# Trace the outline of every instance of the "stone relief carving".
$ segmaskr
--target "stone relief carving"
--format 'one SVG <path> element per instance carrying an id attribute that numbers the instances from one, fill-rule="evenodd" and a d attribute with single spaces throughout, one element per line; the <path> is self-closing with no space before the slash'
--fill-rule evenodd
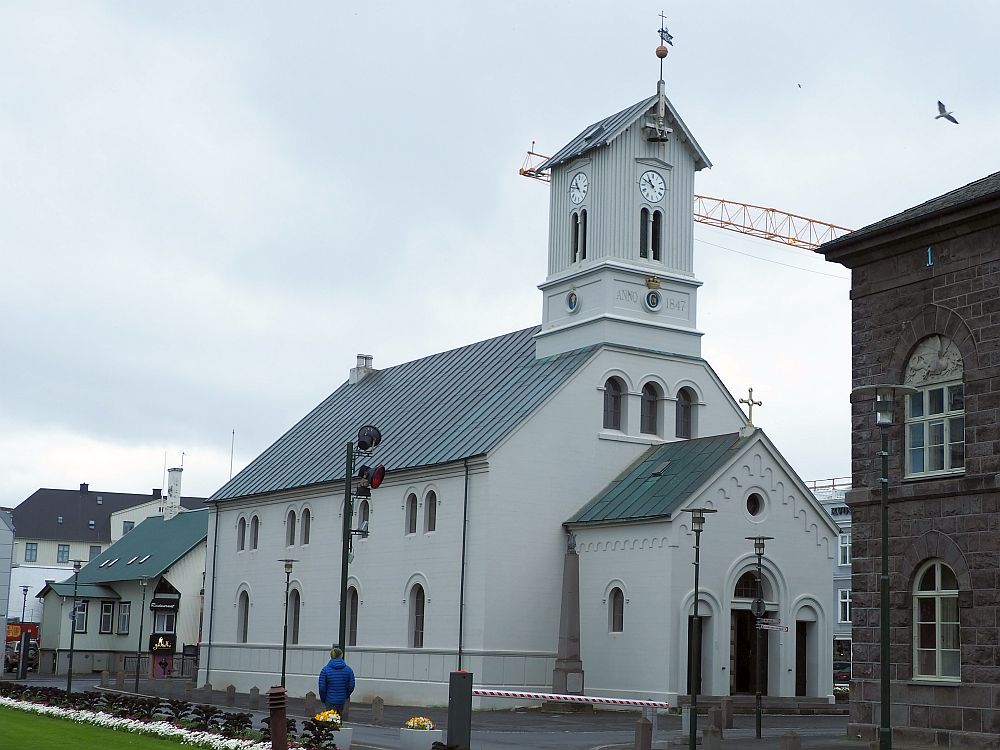
<path id="1" fill-rule="evenodd" d="M 908 385 L 918 386 L 929 383 L 961 379 L 963 372 L 963 363 L 961 354 L 954 342 L 950 339 L 939 335 L 932 335 L 918 343 L 907 364 L 904 382 Z"/>

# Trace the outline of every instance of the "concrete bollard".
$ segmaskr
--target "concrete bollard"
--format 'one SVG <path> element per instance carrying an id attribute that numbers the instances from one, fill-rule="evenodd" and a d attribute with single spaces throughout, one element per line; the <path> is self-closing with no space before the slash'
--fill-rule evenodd
<path id="1" fill-rule="evenodd" d="M 125 676 L 124 672 L 120 671 L 116 673 L 115 680 L 115 689 L 122 690 L 124 687 Z"/>
<path id="2" fill-rule="evenodd" d="M 312 691 L 308 691 L 304 697 L 304 710 L 306 715 L 310 717 L 314 716 L 319 712 L 317 709 L 317 695 Z"/>
<path id="3" fill-rule="evenodd" d="M 732 729 L 734 725 L 734 714 L 732 697 L 722 697 L 721 704 L 722 714 L 724 729 Z"/>
<path id="4" fill-rule="evenodd" d="M 721 707 L 715 706 L 708 710 L 708 727 L 719 730 L 721 737 L 724 726 L 724 721 Z"/>
<path id="5" fill-rule="evenodd" d="M 101 687 L 109 687 L 109 674 L 107 670 L 103 670 L 100 674 L 100 683 Z"/>
<path id="6" fill-rule="evenodd" d="M 799 735 L 794 731 L 791 730 L 780 738 L 780 750 L 801 750 L 801 740 Z"/>
<path id="7" fill-rule="evenodd" d="M 644 717 L 640 717 L 636 724 L 634 736 L 634 750 L 651 750 L 652 746 L 652 723 Z"/>
<path id="8" fill-rule="evenodd" d="M 195 690 L 195 685 L 189 682 L 184 684 L 183 689 L 183 699 L 186 701 L 191 702 L 193 694 Z"/>
<path id="9" fill-rule="evenodd" d="M 287 698 L 285 688 L 278 686 L 274 686 L 269 689 L 267 695 L 270 718 L 271 742 L 272 750 L 288 750 L 287 725 L 287 716 L 286 712 Z"/>
<path id="10" fill-rule="evenodd" d="M 371 706 L 372 716 L 372 720 L 375 725 L 381 725 L 384 715 L 384 699 L 379 696 L 375 696 L 372 701 Z"/>
<path id="11" fill-rule="evenodd" d="M 702 750 L 721 750 L 722 744 L 722 737 L 719 729 L 710 726 L 705 728 L 702 734 Z"/>
<path id="12" fill-rule="evenodd" d="M 228 685 L 225 690 L 225 697 L 224 701 L 226 706 L 231 707 L 235 706 L 235 699 L 236 689 L 234 685 Z"/>
<path id="13" fill-rule="evenodd" d="M 258 710 L 260 707 L 260 692 L 258 687 L 252 687 L 249 692 L 248 704 L 248 708 L 252 711 Z"/>

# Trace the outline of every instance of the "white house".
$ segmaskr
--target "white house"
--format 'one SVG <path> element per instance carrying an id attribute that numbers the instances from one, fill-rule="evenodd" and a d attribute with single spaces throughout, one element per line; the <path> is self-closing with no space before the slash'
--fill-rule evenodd
<path id="1" fill-rule="evenodd" d="M 384 441 L 357 462 L 389 467 L 383 485 L 354 500 L 350 527 L 369 531 L 354 537 L 345 605 L 347 657 L 358 675 L 358 699 L 381 695 L 388 703 L 445 704 L 449 671 L 464 667 L 483 686 L 548 690 L 553 688 L 568 528 L 579 538 L 582 669 L 584 691 L 675 700 L 686 691 L 686 614 L 692 606 L 692 536 L 684 509 L 696 503 L 716 510 L 705 531 L 702 600 L 705 619 L 704 693 L 747 691 L 739 644 L 750 626 L 746 576 L 754 567 L 750 535 L 771 535 L 763 562 L 766 609 L 791 627 L 768 637 L 768 694 L 830 696 L 829 589 L 837 529 L 768 439 L 751 425 L 701 353 L 693 247 L 694 174 L 710 162 L 663 93 L 662 80 L 655 94 L 587 128 L 539 168 L 551 178 L 548 276 L 542 284 L 542 324 L 382 370 L 361 354 L 348 380 L 211 497 L 205 621 L 198 683 L 266 689 L 280 672 L 285 581 L 281 559 L 291 559 L 287 685 L 293 695 L 315 689 L 316 675 L 339 636 L 342 536 L 347 447 L 363 425 L 377 425 Z M 613 483 L 663 452 L 666 464 L 698 478 L 656 506 L 595 515 Z M 623 627 L 609 615 L 608 598 L 616 588 L 623 592 Z M 709 472 L 694 472 L 707 444 L 720 451 Z M 640 484 L 659 485 L 665 478 L 653 468 Z"/>

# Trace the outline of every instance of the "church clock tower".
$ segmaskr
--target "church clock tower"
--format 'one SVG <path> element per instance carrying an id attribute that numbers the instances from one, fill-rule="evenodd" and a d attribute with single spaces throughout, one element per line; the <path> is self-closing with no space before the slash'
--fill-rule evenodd
<path id="1" fill-rule="evenodd" d="M 611 344 L 700 357 L 700 333 L 696 326 L 696 292 L 701 283 L 693 274 L 693 209 L 695 172 L 712 164 L 665 96 L 661 67 L 668 48 L 660 44 L 661 75 L 656 94 L 590 126 L 537 168 L 537 172 L 549 171 L 551 182 L 547 278 L 539 287 L 543 293 L 542 328 L 536 339 L 536 356 L 548 356 L 595 344 Z"/>

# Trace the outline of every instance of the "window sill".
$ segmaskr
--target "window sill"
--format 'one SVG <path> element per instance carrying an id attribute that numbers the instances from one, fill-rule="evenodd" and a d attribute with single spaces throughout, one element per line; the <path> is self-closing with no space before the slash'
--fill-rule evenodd
<path id="1" fill-rule="evenodd" d="M 952 470 L 939 472 L 915 474 L 904 476 L 902 481 L 909 482 L 923 481 L 961 476 L 965 475 L 965 468 L 957 470 Z"/>
<path id="2" fill-rule="evenodd" d="M 666 442 L 660 437 L 651 435 L 647 436 L 633 436 L 619 431 L 601 430 L 598 434 L 598 439 L 646 445 L 658 445 Z"/>
<path id="3" fill-rule="evenodd" d="M 907 684 L 911 685 L 930 686 L 946 686 L 959 687 L 963 684 L 960 678 L 949 678 L 943 677 L 939 678 L 929 677 L 918 677 L 907 680 Z"/>

